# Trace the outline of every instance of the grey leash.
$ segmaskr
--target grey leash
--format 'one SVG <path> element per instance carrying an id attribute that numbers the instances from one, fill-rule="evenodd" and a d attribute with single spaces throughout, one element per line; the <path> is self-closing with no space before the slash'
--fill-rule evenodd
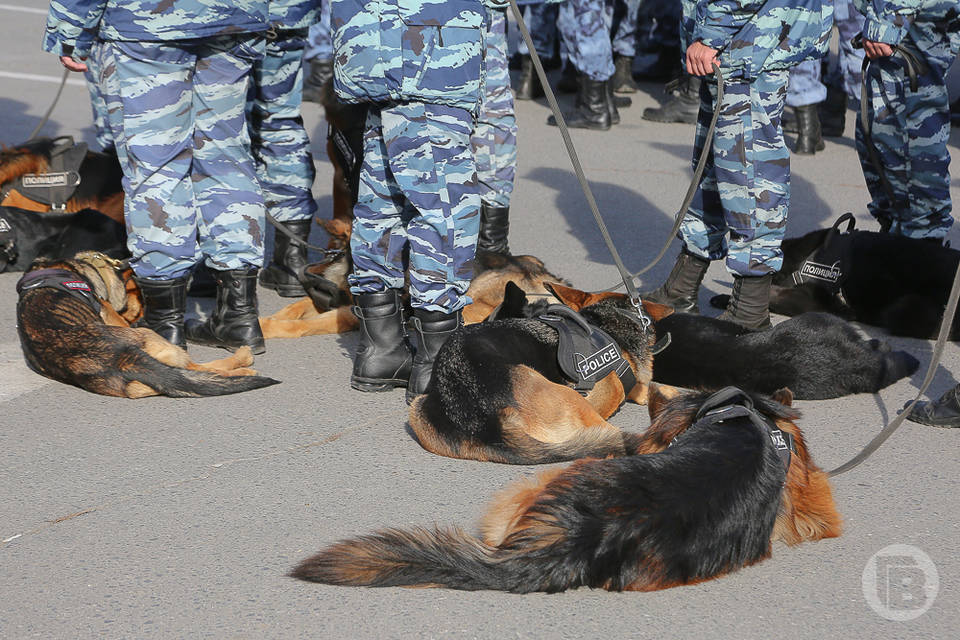
<path id="1" fill-rule="evenodd" d="M 333 261 L 341 257 L 346 251 L 342 249 L 331 249 L 310 244 L 297 236 L 278 221 L 268 212 L 265 212 L 266 219 L 276 230 L 286 236 L 291 243 L 319 252 L 324 256 L 323 261 L 319 264 L 325 264 Z"/>
<path id="2" fill-rule="evenodd" d="M 48 121 L 60 98 L 70 72 L 70 70 L 65 68 L 56 94 L 50 106 L 43 117 L 40 122 L 32 132 L 28 138 L 28 141 L 34 140 L 36 136 L 42 128 Z"/>

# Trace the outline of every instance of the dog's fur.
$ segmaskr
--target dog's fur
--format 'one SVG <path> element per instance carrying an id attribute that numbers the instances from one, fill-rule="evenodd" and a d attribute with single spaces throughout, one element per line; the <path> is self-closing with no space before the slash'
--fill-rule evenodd
<path id="1" fill-rule="evenodd" d="M 754 333 L 736 324 L 713 318 L 677 313 L 655 322 L 658 338 L 670 334 L 671 343 L 655 357 L 652 380 L 670 385 L 700 389 L 716 389 L 731 385 L 746 390 L 768 394 L 782 387 L 788 387 L 797 399 L 814 400 L 833 398 L 856 393 L 874 393 L 917 370 L 919 361 L 905 351 L 894 351 L 883 341 L 863 339 L 848 322 L 826 313 L 806 313 L 779 323 L 771 329 Z"/>
<path id="2" fill-rule="evenodd" d="M 86 209 L 95 209 L 120 224 L 124 224 L 123 209 L 122 171 L 116 155 L 89 151 L 79 169 L 81 181 L 70 200 L 65 204 L 65 213 L 76 212 Z M 48 172 L 51 152 L 54 147 L 54 139 L 43 138 L 0 150 L 0 185 L 4 185 L 27 173 L 43 173 Z M 49 212 L 51 207 L 33 200 L 24 194 L 12 189 L 0 204 L 36 212 Z"/>
<path id="3" fill-rule="evenodd" d="M 469 326 L 451 336 L 438 352 L 427 393 L 414 400 L 409 413 L 410 426 L 420 444 L 430 452 L 450 457 L 518 464 L 536 464 L 569 460 L 585 456 L 623 455 L 625 451 L 621 431 L 606 421 L 627 399 L 644 404 L 653 368 L 651 349 L 655 340 L 653 330 L 643 335 L 641 325 L 626 296 L 616 293 L 590 294 L 549 282 L 546 287 L 558 298 L 615 339 L 637 378 L 637 385 L 627 392 L 614 372 L 605 377 L 584 397 L 572 388 L 560 370 L 557 359 L 558 331 L 535 318 L 507 317 Z M 526 298 L 515 285 L 510 284 L 503 305 L 522 305 Z M 658 318 L 673 311 L 661 305 L 646 304 L 647 313 Z M 503 315 L 516 315 L 516 311 L 502 310 Z"/>
<path id="4" fill-rule="evenodd" d="M 17 309 L 18 330 L 27 365 L 39 374 L 98 394 L 135 398 L 157 395 L 184 397 L 225 395 L 277 384 L 276 380 L 256 375 L 254 370 L 247 368 L 253 361 L 252 353 L 246 346 L 227 358 L 204 364 L 195 363 L 184 350 L 168 342 L 148 328 L 136 328 L 129 326 L 142 314 L 142 303 L 130 269 L 118 270 L 116 262 L 94 252 L 86 252 L 68 260 L 38 260 L 31 269 L 52 268 L 70 270 L 86 280 L 100 299 L 101 309 L 99 315 L 80 300 L 63 291 L 48 287 L 27 290 L 21 295 Z"/>
<path id="5" fill-rule="evenodd" d="M 775 313 L 792 316 L 811 311 L 824 311 L 849 319 L 881 327 L 893 335 L 926 339 L 935 338 L 960 258 L 960 251 L 937 245 L 928 241 L 873 231 L 856 231 L 843 240 L 851 243 L 849 276 L 843 286 L 843 301 L 816 284 L 795 285 L 793 274 L 812 251 L 823 244 L 829 230 L 821 229 L 797 238 L 787 238 L 782 244 L 784 260 L 781 270 L 774 276 L 769 309 Z M 725 309 L 729 296 L 715 296 L 710 300 L 713 306 Z M 951 333 L 951 340 L 960 340 L 960 315 L 954 321 Z"/>
<path id="6" fill-rule="evenodd" d="M 793 544 L 841 535 L 841 525 L 826 474 L 813 463 L 795 419 L 796 413 L 778 403 L 755 396 L 755 406 L 794 438 L 795 448 L 786 477 L 767 430 L 742 420 L 691 428 L 695 413 L 708 394 L 682 395 L 666 401 L 653 389 L 650 403 L 651 429 L 635 439 L 632 453 L 650 454 L 606 459 L 588 459 L 540 474 L 537 480 L 516 485 L 495 499 L 482 523 L 482 540 L 455 529 L 388 530 L 336 544 L 303 561 L 290 576 L 320 583 L 357 586 L 412 586 L 519 592 L 555 592 L 582 586 L 612 590 L 648 591 L 703 582 L 769 558 L 773 539 Z M 789 392 L 783 391 L 775 397 L 789 405 Z M 682 432 L 675 446 L 667 447 Z"/>

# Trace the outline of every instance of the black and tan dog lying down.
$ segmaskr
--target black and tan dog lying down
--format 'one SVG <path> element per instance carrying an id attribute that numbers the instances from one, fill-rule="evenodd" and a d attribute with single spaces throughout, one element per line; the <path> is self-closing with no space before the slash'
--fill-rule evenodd
<path id="1" fill-rule="evenodd" d="M 18 283 L 17 323 L 21 344 L 27 364 L 34 371 L 49 378 L 99 394 L 132 398 L 159 395 L 175 397 L 215 396 L 235 393 L 277 384 L 276 380 L 258 375 L 248 367 L 254 361 L 250 349 L 245 346 L 227 358 L 204 364 L 195 363 L 184 350 L 166 341 L 150 329 L 130 327 L 142 314 L 142 302 L 130 268 L 97 252 L 84 252 L 69 260 L 38 260 Z"/>
<path id="2" fill-rule="evenodd" d="M 547 306 L 543 301 L 527 305 L 524 293 L 510 284 L 495 320 L 467 327 L 450 338 L 438 354 L 430 387 L 410 407 L 409 422 L 416 439 L 428 451 L 450 457 L 518 464 L 537 464 L 564 461 L 587 456 L 624 455 L 623 433 L 607 421 L 626 399 L 643 404 L 651 380 L 679 387 L 713 389 L 734 385 L 751 392 L 770 394 L 779 388 L 799 389 L 798 398 L 819 399 L 878 390 L 916 371 L 919 362 L 904 352 L 893 352 L 880 342 L 864 340 L 843 321 L 824 314 L 809 314 L 783 322 L 768 331 L 751 333 L 733 324 L 707 317 L 675 314 L 666 306 L 643 302 L 656 330 L 645 332 L 625 295 L 618 293 L 591 294 L 554 284 L 546 284 L 554 295 L 592 324 L 606 332 L 617 344 L 624 362 L 630 365 L 635 383 L 628 391 L 616 373 L 605 374 L 585 396 L 578 393 L 558 363 L 558 331 L 540 320 Z M 670 334 L 670 343 L 653 357 L 654 340 Z"/>
<path id="3" fill-rule="evenodd" d="M 839 536 L 842 526 L 826 475 L 813 462 L 790 407 L 790 392 L 782 391 L 773 400 L 729 389 L 720 394 L 694 393 L 664 398 L 653 385 L 649 400 L 651 427 L 642 435 L 629 435 L 627 455 L 604 459 L 583 459 L 507 489 L 491 503 L 477 539 L 458 529 L 389 529 L 332 545 L 294 568 L 290 576 L 314 582 L 356 586 L 411 586 L 518 592 L 556 592 L 583 586 L 612 590 L 651 591 L 713 579 L 769 558 L 773 539 L 792 544 Z"/>
<path id="4" fill-rule="evenodd" d="M 892 335 L 925 339 L 935 339 L 960 258 L 960 251 L 946 247 L 936 240 L 914 239 L 882 232 L 854 230 L 852 214 L 844 214 L 832 228 L 814 231 L 797 238 L 787 238 L 782 244 L 784 260 L 782 269 L 774 275 L 769 310 L 782 315 L 793 316 L 812 311 L 825 311 L 845 318 L 884 328 Z M 955 318 L 950 338 L 960 341 L 960 314 Z M 729 296 L 713 296 L 711 305 L 725 309 Z M 844 232 L 839 228 L 845 221 L 850 224 Z"/>

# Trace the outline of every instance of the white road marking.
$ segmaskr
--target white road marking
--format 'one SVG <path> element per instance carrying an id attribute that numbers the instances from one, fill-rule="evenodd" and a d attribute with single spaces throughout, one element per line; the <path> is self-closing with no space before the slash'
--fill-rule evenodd
<path id="1" fill-rule="evenodd" d="M 35 74 L 23 73 L 4 71 L 0 71 L 0 78 L 9 78 L 13 79 L 34 81 L 54 83 L 60 83 L 62 78 L 59 76 L 52 76 Z M 77 78 L 67 78 L 66 85 L 86 86 L 86 81 L 79 77 Z"/>
<path id="2" fill-rule="evenodd" d="M 19 6 L 17 5 L 0 4 L 0 10 L 18 11 L 22 12 L 43 15 L 48 15 L 48 10 L 39 8 Z"/>

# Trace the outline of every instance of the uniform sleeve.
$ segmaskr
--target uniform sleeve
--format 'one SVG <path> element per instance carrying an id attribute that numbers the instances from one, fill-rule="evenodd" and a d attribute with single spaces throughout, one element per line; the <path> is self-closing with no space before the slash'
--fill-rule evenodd
<path id="1" fill-rule="evenodd" d="M 866 39 L 887 44 L 899 44 L 904 37 L 915 15 L 919 9 L 920 0 L 868 0 L 862 3 L 862 11 L 866 17 L 863 33 Z"/>
<path id="2" fill-rule="evenodd" d="M 706 45 L 715 49 L 722 49 L 731 41 L 733 37 L 754 15 L 764 2 L 756 0 L 698 0 L 696 8 L 696 19 L 692 41 L 701 41 Z"/>
<path id="3" fill-rule="evenodd" d="M 105 9 L 107 0 L 53 0 L 50 5 L 43 43 L 43 50 L 62 56 L 74 55 L 79 58 L 87 56 L 99 29 L 99 23 Z"/>

